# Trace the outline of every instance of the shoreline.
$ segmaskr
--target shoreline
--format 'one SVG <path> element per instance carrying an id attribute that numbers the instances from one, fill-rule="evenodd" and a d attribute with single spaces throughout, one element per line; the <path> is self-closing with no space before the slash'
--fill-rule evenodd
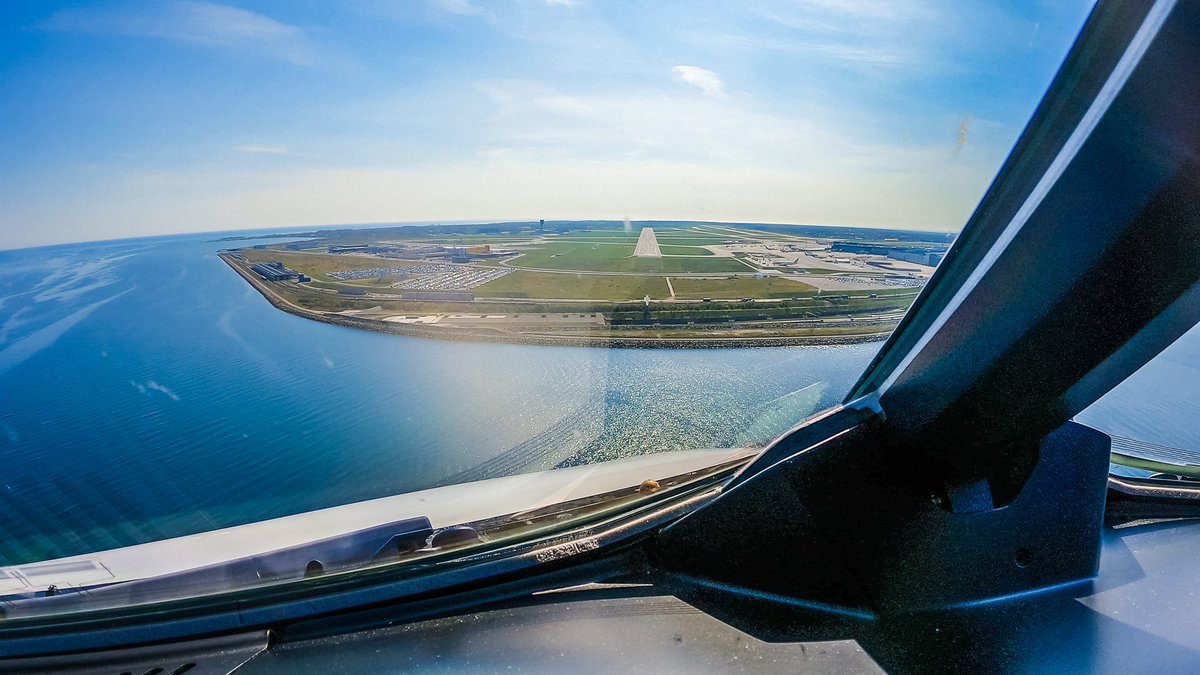
<path id="1" fill-rule="evenodd" d="M 406 324 L 311 310 L 294 304 L 264 283 L 251 272 L 231 259 L 223 250 L 217 256 L 261 294 L 275 308 L 299 317 L 328 324 L 405 336 L 450 341 L 602 348 L 710 349 L 797 346 L 833 346 L 883 341 L 891 331 L 844 335 L 737 337 L 704 336 L 693 338 L 636 337 L 627 335 L 599 336 L 594 335 L 580 336 L 510 332 L 487 328 L 452 326 L 433 327 L 417 324 Z"/>

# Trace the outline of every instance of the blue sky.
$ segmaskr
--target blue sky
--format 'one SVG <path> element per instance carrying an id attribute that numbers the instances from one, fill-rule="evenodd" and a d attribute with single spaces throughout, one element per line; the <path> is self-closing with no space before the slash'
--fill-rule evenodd
<path id="1" fill-rule="evenodd" d="M 1023 127 L 1090 9 L 1091 2 L 1038 0 L 993 3 L 849 0 L 604 2 L 597 0 L 268 1 L 231 3 L 167 0 L 160 2 L 21 2 L 0 9 L 0 248 L 179 232 L 373 222 L 580 218 L 703 219 L 956 230 L 962 225 Z"/>

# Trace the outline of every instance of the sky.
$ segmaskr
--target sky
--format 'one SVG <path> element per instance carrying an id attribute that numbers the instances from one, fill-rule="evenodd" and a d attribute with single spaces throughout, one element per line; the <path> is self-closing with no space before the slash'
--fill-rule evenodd
<path id="1" fill-rule="evenodd" d="M 593 0 L 271 0 L 231 3 L 182 0 L 119 2 L 9 2 L 0 8 L 0 248 L 189 232 L 363 223 L 628 218 L 813 224 L 955 231 L 963 225 L 1028 120 L 1087 16 L 1090 0 L 1018 0 L 990 3 L 912 0 L 662 1 L 652 3 Z"/>

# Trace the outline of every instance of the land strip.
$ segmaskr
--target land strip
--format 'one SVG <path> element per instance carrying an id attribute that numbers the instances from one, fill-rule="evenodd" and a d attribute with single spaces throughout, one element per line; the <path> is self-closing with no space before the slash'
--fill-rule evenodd
<path id="1" fill-rule="evenodd" d="M 812 227 L 779 233 L 740 226 L 694 223 L 640 228 L 545 231 L 545 225 L 504 224 L 425 230 L 403 227 L 334 233 L 307 241 L 256 246 L 223 252 L 220 257 L 278 308 L 309 319 L 358 328 L 437 339 L 591 346 L 669 347 L 713 347 L 837 343 L 879 339 L 893 328 L 916 296 L 945 246 L 908 237 L 886 238 L 842 228 L 849 241 L 811 236 Z"/>

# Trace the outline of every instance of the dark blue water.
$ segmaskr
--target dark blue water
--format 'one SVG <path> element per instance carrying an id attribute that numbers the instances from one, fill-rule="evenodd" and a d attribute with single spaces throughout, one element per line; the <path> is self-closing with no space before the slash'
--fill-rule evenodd
<path id="1" fill-rule="evenodd" d="M 765 442 L 812 412 L 837 402 L 879 345 L 737 350 L 609 350 L 430 341 L 325 325 L 277 311 L 214 255 L 223 244 L 192 236 L 0 253 L 0 514 L 0 564 L 73 554 L 201 531 L 455 482 L 673 449 L 740 446 Z"/>
<path id="2" fill-rule="evenodd" d="M 69 555 L 197 532 L 450 483 L 673 449 L 742 446 L 766 442 L 802 418 L 839 400 L 880 345 L 734 350 L 614 350 L 439 342 L 362 331 L 313 322 L 276 310 L 217 258 L 211 236 L 189 236 L 0 253 L 0 542 L 0 565 Z M 1200 333 L 1198 328 L 1083 415 L 1082 420 L 1111 432 L 1200 451 Z"/>

